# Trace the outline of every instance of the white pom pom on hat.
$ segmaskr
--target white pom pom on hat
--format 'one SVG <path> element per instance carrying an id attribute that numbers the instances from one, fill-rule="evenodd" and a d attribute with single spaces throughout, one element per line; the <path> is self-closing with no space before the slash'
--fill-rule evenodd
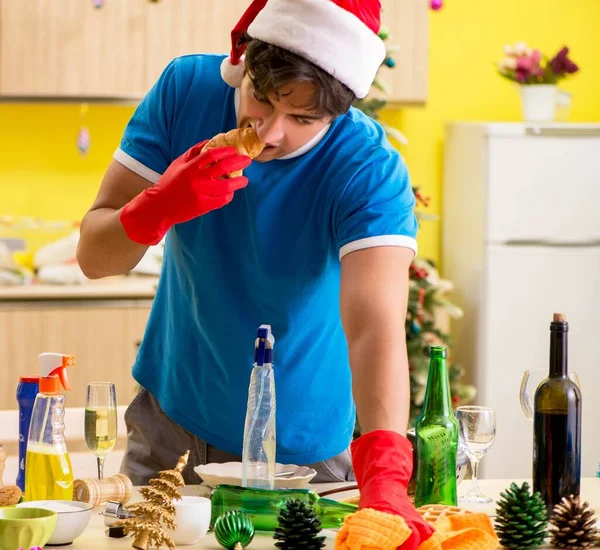
<path id="1" fill-rule="evenodd" d="M 254 0 L 231 33 L 232 49 L 229 57 L 222 63 L 221 74 L 224 81 L 232 87 L 240 87 L 244 74 L 244 59 L 245 45 L 241 39 L 246 33 L 254 38 L 290 51 L 308 60 L 342 82 L 360 99 L 366 96 L 386 55 L 385 45 L 379 37 L 381 5 L 379 0 Z"/>

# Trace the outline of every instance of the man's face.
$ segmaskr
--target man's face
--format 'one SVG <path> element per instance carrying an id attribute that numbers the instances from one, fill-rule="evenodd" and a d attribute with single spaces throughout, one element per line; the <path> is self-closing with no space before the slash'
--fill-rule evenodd
<path id="1" fill-rule="evenodd" d="M 277 94 L 271 91 L 266 98 L 259 97 L 254 90 L 249 77 L 246 75 L 241 86 L 240 101 L 238 116 L 238 126 L 243 127 L 249 125 L 253 126 L 262 142 L 267 145 L 263 151 L 255 160 L 265 162 L 288 155 L 306 144 L 312 139 L 330 122 L 330 118 L 321 118 L 312 111 L 303 106 L 312 104 L 314 92 L 314 84 L 305 82 L 291 82 L 279 89 Z"/>

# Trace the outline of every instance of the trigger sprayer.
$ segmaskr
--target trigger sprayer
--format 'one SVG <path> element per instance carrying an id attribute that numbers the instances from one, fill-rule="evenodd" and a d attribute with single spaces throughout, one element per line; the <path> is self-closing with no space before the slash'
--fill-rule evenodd
<path id="1" fill-rule="evenodd" d="M 39 391 L 34 403 L 28 438 L 25 479 L 25 500 L 73 500 L 73 474 L 64 436 L 65 397 L 60 390 L 71 390 L 66 369 L 74 366 L 75 360 L 73 356 L 55 353 L 43 353 L 38 356 L 40 367 Z"/>

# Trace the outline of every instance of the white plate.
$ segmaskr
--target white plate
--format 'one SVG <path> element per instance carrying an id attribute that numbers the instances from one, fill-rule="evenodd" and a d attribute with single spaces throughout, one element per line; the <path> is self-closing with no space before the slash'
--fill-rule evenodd
<path id="1" fill-rule="evenodd" d="M 228 484 L 241 486 L 242 481 L 242 462 L 228 462 L 222 464 L 212 463 L 195 467 L 194 470 L 203 480 L 207 484 L 214 487 L 220 484 Z M 317 474 L 316 470 L 304 466 L 300 466 L 289 464 L 281 464 L 277 463 L 275 469 L 276 473 L 275 484 L 275 488 L 305 488 L 315 476 Z M 289 471 L 289 474 L 284 476 L 277 476 L 278 473 L 283 474 Z"/>

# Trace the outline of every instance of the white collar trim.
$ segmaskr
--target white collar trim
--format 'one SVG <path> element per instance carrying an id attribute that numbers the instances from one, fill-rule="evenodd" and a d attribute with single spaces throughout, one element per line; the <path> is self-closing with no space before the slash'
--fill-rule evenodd
<path id="1" fill-rule="evenodd" d="M 298 149 L 286 155 L 274 160 L 284 160 L 296 158 L 308 152 L 318 145 L 325 136 L 331 127 L 331 123 L 329 123 L 314 137 L 307 143 Z M 236 119 L 238 114 L 241 99 L 240 98 L 240 89 L 235 87 L 234 100 Z"/>

